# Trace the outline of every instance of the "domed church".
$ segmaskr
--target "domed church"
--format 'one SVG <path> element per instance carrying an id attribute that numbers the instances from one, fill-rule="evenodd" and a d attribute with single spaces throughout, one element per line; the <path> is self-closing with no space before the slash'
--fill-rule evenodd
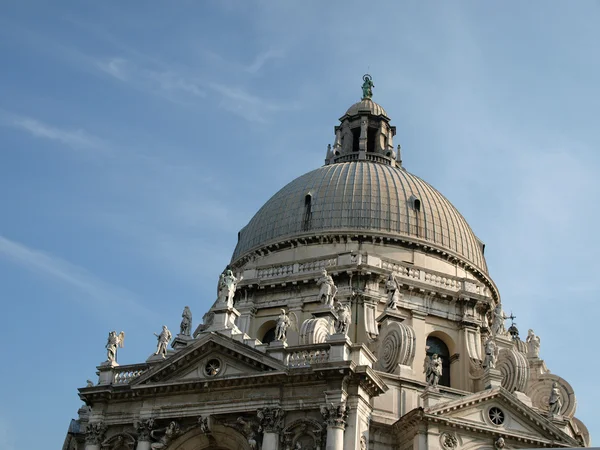
<path id="1" fill-rule="evenodd" d="M 204 314 L 202 324 L 193 324 L 191 310 L 185 306 L 178 331 L 162 326 L 153 355 L 139 364 L 119 365 L 115 357 L 125 335 L 109 332 L 106 360 L 97 367 L 98 378 L 78 390 L 84 404 L 70 425 L 62 450 L 216 450 L 369 449 L 376 450 L 568 448 L 590 446 L 590 436 L 584 424 L 576 418 L 576 395 L 567 381 L 550 372 L 539 355 L 540 339 L 533 330 L 521 337 L 515 325 L 508 326 L 499 291 L 488 273 L 483 245 L 459 211 L 436 189 L 403 167 L 400 147 L 393 144 L 396 131 L 385 109 L 372 100 L 373 82 L 369 75 L 363 76 L 362 99 L 347 110 L 339 120 L 332 145 L 328 146 L 324 165 L 293 180 L 272 196 L 240 232 L 231 261 L 219 278 L 213 306 Z"/>

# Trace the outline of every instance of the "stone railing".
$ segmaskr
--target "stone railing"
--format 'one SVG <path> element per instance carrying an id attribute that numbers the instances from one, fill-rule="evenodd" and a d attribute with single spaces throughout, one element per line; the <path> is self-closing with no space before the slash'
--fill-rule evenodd
<path id="1" fill-rule="evenodd" d="M 329 345 L 315 345 L 308 349 L 289 349 L 288 353 L 287 364 L 290 367 L 308 367 L 316 363 L 321 363 L 329 361 Z"/>
<path id="2" fill-rule="evenodd" d="M 420 279 L 421 271 L 412 267 L 405 266 L 395 263 L 382 260 L 381 265 L 383 269 L 392 271 L 397 275 L 415 279 Z"/>
<path id="3" fill-rule="evenodd" d="M 257 274 L 258 278 L 264 279 L 282 277 L 289 275 L 294 273 L 294 264 L 289 264 L 291 265 L 286 265 L 276 266 L 260 269 L 257 270 Z"/>
<path id="4" fill-rule="evenodd" d="M 146 366 L 140 367 L 134 367 L 130 366 L 128 367 L 117 367 L 113 368 L 113 384 L 128 384 L 134 379 L 141 375 L 146 370 Z"/>

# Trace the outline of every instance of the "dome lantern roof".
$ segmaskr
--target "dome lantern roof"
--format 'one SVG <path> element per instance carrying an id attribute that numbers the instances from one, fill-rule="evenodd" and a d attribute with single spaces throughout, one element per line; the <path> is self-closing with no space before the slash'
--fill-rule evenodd
<path id="1" fill-rule="evenodd" d="M 384 164 L 396 167 L 401 167 L 401 162 L 399 157 L 400 147 L 395 151 L 393 145 L 393 137 L 396 133 L 396 127 L 390 125 L 390 119 L 383 107 L 372 100 L 372 90 L 374 86 L 372 77 L 367 73 L 363 77 L 362 94 L 362 100 L 352 105 L 340 119 L 340 125 L 335 127 L 335 139 L 333 149 L 329 145 L 325 162 L 326 165 L 330 164 L 360 160 Z"/>

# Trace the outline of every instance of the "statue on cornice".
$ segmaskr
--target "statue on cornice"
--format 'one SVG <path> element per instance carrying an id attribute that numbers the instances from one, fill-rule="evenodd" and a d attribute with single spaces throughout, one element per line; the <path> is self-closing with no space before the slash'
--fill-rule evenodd
<path id="1" fill-rule="evenodd" d="M 427 384 L 433 388 L 437 388 L 440 379 L 442 375 L 442 359 L 436 354 L 432 354 L 431 358 L 427 358 L 426 361 L 425 371 Z"/>
<path id="2" fill-rule="evenodd" d="M 106 346 L 105 347 L 107 350 L 107 361 L 113 363 L 111 362 L 116 362 L 117 352 L 118 348 L 124 348 L 124 343 L 125 333 L 122 331 L 117 335 L 116 331 L 110 331 L 109 334 Z"/>
<path id="3" fill-rule="evenodd" d="M 494 310 L 493 314 L 492 327 L 492 333 L 495 337 L 495 335 L 502 335 L 506 334 L 505 324 L 505 320 L 508 318 L 503 311 L 502 304 L 498 303 Z"/>
<path id="4" fill-rule="evenodd" d="M 495 369 L 498 355 L 498 349 L 493 336 L 489 336 L 485 343 L 485 357 L 483 363 L 483 367 L 490 369 Z"/>
<path id="5" fill-rule="evenodd" d="M 549 413 L 552 415 L 559 415 L 562 408 L 562 396 L 560 390 L 556 381 L 554 381 L 552 385 L 550 396 L 548 401 L 549 405 Z"/>
<path id="6" fill-rule="evenodd" d="M 540 343 L 540 337 L 536 335 L 532 329 L 529 329 L 527 338 L 526 339 L 527 348 L 527 352 L 529 356 L 539 357 Z"/>
<path id="7" fill-rule="evenodd" d="M 341 334 L 347 335 L 349 330 L 349 326 L 351 322 L 351 309 L 349 305 L 338 302 L 335 309 L 337 313 L 337 318 L 335 322 L 335 332 Z"/>
<path id="8" fill-rule="evenodd" d="M 397 309 L 399 301 L 400 301 L 401 295 L 397 281 L 395 277 L 394 273 L 390 273 L 387 281 L 386 282 L 386 290 L 388 295 L 387 308 L 392 309 Z"/>
<path id="9" fill-rule="evenodd" d="M 154 355 L 162 355 L 163 358 L 165 358 L 167 353 L 167 347 L 172 337 L 172 333 L 168 330 L 166 325 L 163 325 L 161 333 L 159 334 L 154 333 L 158 340 L 157 349 Z"/>
<path id="10" fill-rule="evenodd" d="M 150 431 L 150 435 L 153 439 L 157 439 L 158 441 L 151 444 L 151 449 L 166 449 L 170 442 L 178 436 L 181 432 L 180 428 L 177 422 L 173 421 L 165 428 L 157 430 Z M 155 435 L 162 433 L 162 435 L 159 440 Z"/>
<path id="11" fill-rule="evenodd" d="M 233 275 L 233 272 L 228 268 L 224 273 L 222 273 L 219 279 L 218 290 L 218 303 L 225 304 L 227 308 L 231 309 L 234 305 L 233 301 L 238 283 L 243 280 L 243 277 L 237 278 Z"/>
<path id="12" fill-rule="evenodd" d="M 192 322 L 192 314 L 190 309 L 187 305 L 185 307 L 182 314 L 182 320 L 180 326 L 180 334 L 187 336 L 190 336 L 191 332 Z"/>
<path id="13" fill-rule="evenodd" d="M 334 306 L 334 299 L 337 292 L 337 288 L 332 278 L 325 269 L 323 269 L 320 277 L 317 281 L 317 285 L 320 286 L 320 290 L 318 298 L 327 306 L 332 307 Z"/>

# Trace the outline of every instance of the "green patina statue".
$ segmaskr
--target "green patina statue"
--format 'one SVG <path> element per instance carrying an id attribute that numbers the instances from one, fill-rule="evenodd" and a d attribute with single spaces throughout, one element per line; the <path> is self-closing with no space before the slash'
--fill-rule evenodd
<path id="1" fill-rule="evenodd" d="M 373 94 L 372 89 L 374 86 L 374 82 L 373 84 L 372 78 L 369 74 L 365 74 L 363 77 L 364 82 L 362 86 L 363 95 L 363 99 L 371 98 Z"/>

